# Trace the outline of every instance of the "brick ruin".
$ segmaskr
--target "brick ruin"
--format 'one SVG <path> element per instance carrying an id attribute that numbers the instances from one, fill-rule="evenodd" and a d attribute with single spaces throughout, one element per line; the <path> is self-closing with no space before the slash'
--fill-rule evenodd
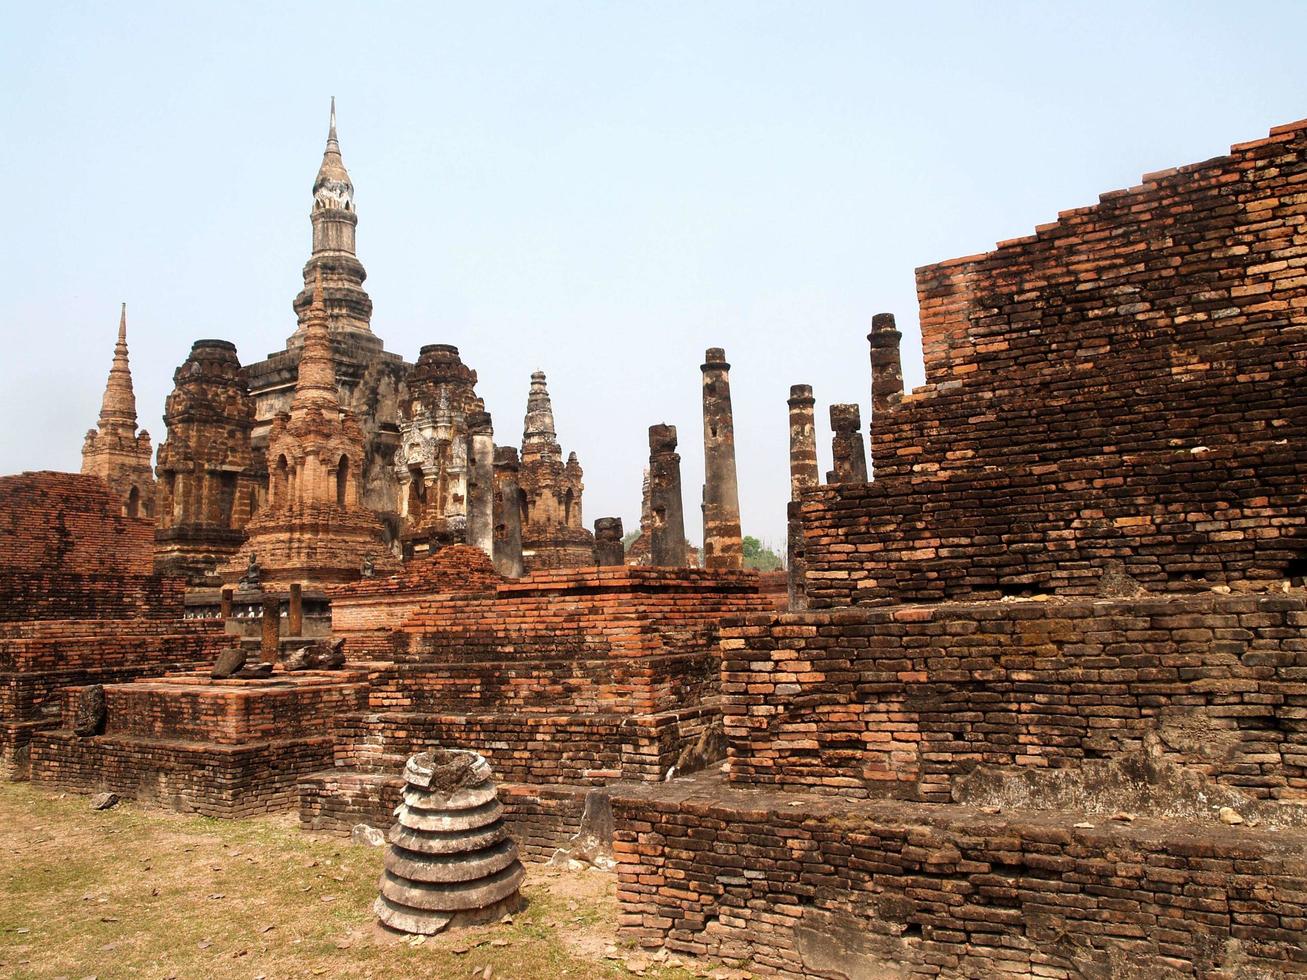
<path id="1" fill-rule="evenodd" d="M 219 566 L 229 561 L 243 543 L 245 526 L 266 501 L 266 466 L 254 454 L 251 442 L 255 408 L 233 344 L 224 340 L 196 340 L 188 357 L 174 375 L 174 389 L 167 399 L 164 416 L 168 436 L 158 451 L 158 507 L 155 536 L 155 563 L 160 573 L 184 576 L 195 585 L 220 585 Z"/>
<path id="2" fill-rule="evenodd" d="M 1258 977 L 1307 971 L 1307 456 L 1303 430 L 1307 347 L 1307 120 L 1211 161 L 1160 173 L 990 252 L 917 270 L 927 384 L 905 390 L 895 318 L 879 313 L 870 329 L 870 442 L 864 444 L 858 403 L 831 404 L 834 468 L 820 483 L 812 386 L 790 388 L 789 569 L 767 579 L 738 568 L 740 532 L 727 362 L 717 347 L 703 359 L 705 569 L 687 551 L 676 426 L 653 425 L 640 539 L 622 557 L 620 521 L 601 517 L 594 541 L 580 521 L 580 464 L 562 459 L 543 373 L 533 376 L 522 448 L 497 446 L 471 371 L 448 345 L 428 345 L 413 366 L 380 350 L 353 245 L 353 190 L 339 157 L 335 115 L 315 193 L 314 250 L 296 306 L 300 324 L 277 368 L 240 369 L 231 350 L 196 345 L 187 397 L 176 399 L 177 453 L 160 457 L 160 499 L 197 542 L 244 522 L 223 569 L 230 585 L 252 551 L 267 556 L 262 582 L 234 596 L 283 650 L 269 677 L 212 678 L 209 663 L 243 626 L 193 597 L 184 620 L 182 581 L 151 575 L 151 522 L 124 514 L 121 496 L 95 477 L 32 473 L 0 481 L 0 582 L 19 616 L 0 624 L 6 755 L 45 784 L 119 792 L 218 817 L 295 809 L 304 828 L 344 832 L 360 821 L 389 826 L 408 756 L 436 747 L 477 751 L 495 768 L 506 821 L 525 858 L 596 857 L 577 842 L 610 819 L 624 940 L 743 963 L 758 976 Z M 311 586 L 349 658 L 343 669 L 289 670 L 278 602 Z M 282 543 L 317 539 L 325 557 L 312 569 L 278 564 Z M 249 451 L 188 458 L 208 424 Z M 102 724 L 79 736 L 88 684 L 104 684 Z M 225 485 L 254 491 L 224 511 Z"/>
<path id="3" fill-rule="evenodd" d="M 152 525 L 149 519 L 124 515 L 122 494 L 95 476 L 42 472 L 0 478 L 0 776 L 25 776 L 32 736 L 58 726 L 61 690 L 71 685 L 108 684 L 156 674 L 172 668 L 208 663 L 222 646 L 223 630 L 217 622 L 184 620 L 184 581 L 152 574 Z"/>
<path id="4" fill-rule="evenodd" d="M 613 793 L 624 936 L 646 946 L 747 961 L 752 971 L 774 976 L 1276 977 L 1307 969 L 1307 602 L 1301 589 L 1307 516 L 1304 370 L 1307 366 L 1307 120 L 1213 160 L 1160 173 L 989 252 L 917 270 L 927 385 L 905 393 L 894 318 L 876 316 L 871 335 L 873 480 L 867 483 L 854 406 L 831 406 L 836 470 L 817 486 L 811 388 L 791 390 L 791 587 L 796 611 L 723 625 L 721 689 L 729 773 Z"/>
<path id="5" fill-rule="evenodd" d="M 381 544 L 373 561 L 416 556 L 453 544 L 474 543 L 514 575 L 536 568 L 582 567 L 594 564 L 594 537 L 582 524 L 583 474 L 575 452 L 564 458 L 554 432 L 552 411 L 543 373 L 533 375 L 516 485 L 516 513 L 509 514 L 495 460 L 504 446 L 495 446 L 493 423 L 475 389 L 477 376 L 451 344 L 425 344 L 415 364 L 388 350 L 372 328 L 372 302 L 364 286 L 367 274 L 355 250 L 358 218 L 352 181 L 342 159 L 333 101 L 327 144 L 313 186 L 311 253 L 302 270 L 303 287 L 292 302 L 297 322 L 283 349 L 242 366 L 235 347 L 225 340 L 199 340 L 177 372 L 165 410 L 167 434 L 157 457 L 158 503 L 156 507 L 148 434 L 138 434 L 123 325 L 97 430 L 87 436 L 84 471 L 103 477 L 124 498 L 124 506 L 156 517 L 156 563 L 161 574 L 183 574 L 195 589 L 212 589 L 232 580 L 232 563 L 259 551 L 246 540 L 266 530 L 268 505 L 279 506 L 278 481 L 293 477 L 294 455 L 279 419 L 292 416 L 314 321 L 325 321 L 337 408 L 350 417 L 353 447 L 338 454 L 351 468 L 344 478 L 360 520 L 366 510 L 381 526 Z M 330 572 L 301 568 L 295 573 L 306 587 L 316 588 L 362 574 L 359 561 L 348 573 L 340 557 Z M 280 457 L 286 456 L 286 474 L 277 470 Z M 508 527 L 519 524 L 521 545 Z"/>

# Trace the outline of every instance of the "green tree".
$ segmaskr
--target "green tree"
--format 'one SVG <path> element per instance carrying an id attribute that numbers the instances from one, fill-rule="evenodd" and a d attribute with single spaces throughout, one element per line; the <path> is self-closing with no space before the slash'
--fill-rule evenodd
<path id="1" fill-rule="evenodd" d="M 782 559 L 774 550 L 755 537 L 747 535 L 742 540 L 743 563 L 745 568 L 761 571 L 775 571 L 782 567 Z"/>

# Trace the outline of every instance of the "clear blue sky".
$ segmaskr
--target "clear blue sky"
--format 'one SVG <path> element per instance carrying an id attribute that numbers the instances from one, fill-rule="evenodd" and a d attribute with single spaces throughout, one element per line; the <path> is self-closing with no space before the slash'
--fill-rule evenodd
<path id="1" fill-rule="evenodd" d="M 478 373 L 499 443 L 519 443 L 530 371 L 548 372 L 561 441 L 586 467 L 586 521 L 613 513 L 636 525 L 648 424 L 665 420 L 680 428 L 688 531 L 697 542 L 702 456 L 699 365 L 706 346 L 724 346 L 732 368 L 744 531 L 781 543 L 788 490 L 786 400 L 790 383 L 812 383 L 822 420 L 822 470 L 828 465 L 827 404 L 869 400 L 866 334 L 875 311 L 899 315 L 909 384 L 921 382 L 913 267 L 987 249 L 1155 169 L 1205 159 L 1307 113 L 1307 3 L 635 3 L 348 4 L 8 3 L 0 11 L 0 177 L 7 228 L 1 240 L 0 472 L 79 466 L 82 435 L 95 422 L 122 299 L 129 303 L 129 337 L 140 419 L 159 443 L 170 377 L 196 337 L 231 338 L 246 363 L 280 348 L 294 324 L 290 303 L 309 249 L 310 189 L 324 143 L 329 95 L 337 96 L 344 158 L 354 181 L 376 333 L 410 360 L 424 342 L 455 343 Z"/>

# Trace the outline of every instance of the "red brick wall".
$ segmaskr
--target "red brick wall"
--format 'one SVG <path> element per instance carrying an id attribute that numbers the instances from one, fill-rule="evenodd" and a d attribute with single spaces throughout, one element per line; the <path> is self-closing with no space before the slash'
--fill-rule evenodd
<path id="1" fill-rule="evenodd" d="M 1149 977 L 1279 976 L 1304 970 L 1303 922 L 1307 922 L 1307 867 L 1302 858 L 1302 833 L 1141 821 L 1128 825 L 1099 821 L 1073 827 L 1065 816 L 1028 813 L 993 815 L 951 807 L 824 800 L 792 794 L 710 793 L 675 783 L 644 794 L 624 788 L 613 799 L 622 937 L 647 946 L 747 963 L 749 971 L 768 976 Z"/>
<path id="2" fill-rule="evenodd" d="M 121 517 L 120 505 L 99 477 L 68 473 L 41 471 L 0 478 L 0 568 L 53 571 L 83 575 L 108 574 L 147 575 L 153 571 L 153 523 L 149 520 Z"/>
<path id="3" fill-rule="evenodd" d="M 928 385 L 872 419 L 873 485 L 823 488 L 804 497 L 809 601 L 816 607 L 895 599 L 993 598 L 1026 590 L 1092 595 L 1104 563 L 1115 558 L 1154 591 L 1192 589 L 1193 583 L 1274 582 L 1307 551 L 1307 238 L 1307 126 L 1304 121 L 1216 159 L 1151 176 L 1139 187 L 1103 195 L 1099 204 L 1068 211 L 1033 235 L 1001 244 L 995 251 L 917 270 Z"/>
<path id="4" fill-rule="evenodd" d="M 1307 800 L 1307 652 L 1301 638 L 1307 623 L 1307 599 L 1296 597 L 1206 597 L 1188 599 L 950 604 L 784 615 L 725 627 L 722 642 L 723 711 L 733 783 L 800 786 L 857 796 L 895 796 L 947 803 L 956 778 L 978 765 L 1064 768 L 1140 750 L 1146 738 L 1159 736 L 1165 756 L 1218 783 L 1264 798 Z M 1168 748 L 1182 735 L 1203 732 L 1199 751 L 1188 753 Z"/>
<path id="5" fill-rule="evenodd" d="M 499 582 L 492 592 L 422 595 L 397 634 L 384 635 L 382 618 L 395 615 L 397 600 L 388 594 L 334 602 L 332 615 L 364 633 L 375 628 L 373 643 L 386 645 L 395 665 L 373 683 L 368 713 L 337 720 L 337 765 L 368 771 L 400 766 L 405 756 L 435 743 L 483 751 L 503 779 L 537 783 L 605 783 L 617 778 L 659 780 L 717 715 L 717 626 L 723 618 L 770 609 L 753 573 L 709 573 L 696 569 L 591 568 L 538 572 L 520 580 Z"/>

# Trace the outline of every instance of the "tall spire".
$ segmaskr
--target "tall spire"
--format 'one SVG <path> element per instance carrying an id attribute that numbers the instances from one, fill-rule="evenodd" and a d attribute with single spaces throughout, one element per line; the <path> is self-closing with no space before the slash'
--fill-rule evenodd
<path id="1" fill-rule="evenodd" d="M 130 428 L 134 433 L 137 422 L 136 408 L 129 364 L 126 336 L 126 305 L 124 301 L 121 310 L 117 342 L 115 346 L 113 360 L 102 401 L 99 419 L 102 428 L 107 425 L 118 425 Z"/>
<path id="2" fill-rule="evenodd" d="M 327 286 L 326 313 L 332 335 L 349 332 L 358 343 L 371 350 L 381 350 L 381 341 L 370 332 L 372 301 L 363 287 L 367 272 L 356 256 L 357 216 L 352 182 L 343 162 L 337 128 L 335 100 L 331 98 L 328 133 L 322 160 L 313 184 L 313 203 L 310 217 L 312 228 L 312 252 L 303 269 L 303 286 L 292 303 L 297 316 L 297 330 L 288 340 L 288 347 L 298 347 L 303 339 L 315 273 L 321 270 Z"/>
<path id="3" fill-rule="evenodd" d="M 318 269 L 315 279 L 311 304 L 306 314 L 302 354 L 298 368 L 298 376 L 291 408 L 292 414 L 299 410 L 316 408 L 326 411 L 339 409 L 339 399 L 336 385 L 334 360 L 328 325 L 327 312 L 323 295 L 321 270 Z"/>
<path id="4" fill-rule="evenodd" d="M 557 456 L 561 455 L 561 450 L 558 446 L 550 396 L 547 389 L 545 372 L 537 371 L 532 374 L 526 415 L 524 421 L 523 454 L 525 458 L 533 450 L 540 455 L 551 454 Z"/>
<path id="5" fill-rule="evenodd" d="M 316 210 L 323 209 L 353 211 L 353 187 L 348 173 L 343 163 L 336 127 L 335 101 L 333 96 L 331 100 L 329 131 L 322 161 L 313 188 Z"/>

